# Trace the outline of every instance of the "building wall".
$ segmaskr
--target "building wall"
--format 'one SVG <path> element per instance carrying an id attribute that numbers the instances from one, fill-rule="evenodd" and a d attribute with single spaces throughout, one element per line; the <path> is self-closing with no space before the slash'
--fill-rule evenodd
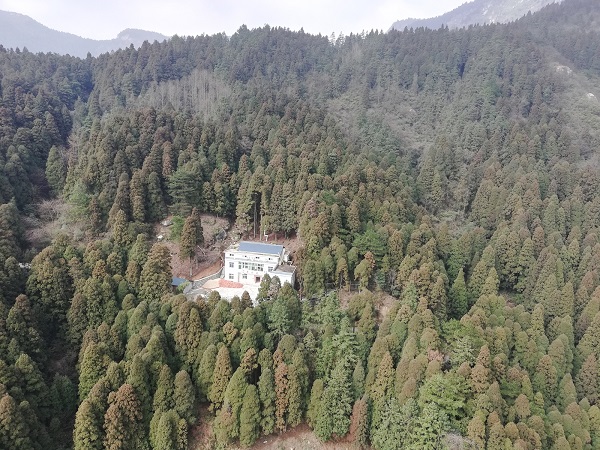
<path id="1" fill-rule="evenodd" d="M 225 251 L 225 256 L 224 279 L 247 284 L 256 283 L 258 284 L 264 275 L 272 271 L 281 263 L 282 255 L 275 255 L 248 253 L 233 250 Z"/>

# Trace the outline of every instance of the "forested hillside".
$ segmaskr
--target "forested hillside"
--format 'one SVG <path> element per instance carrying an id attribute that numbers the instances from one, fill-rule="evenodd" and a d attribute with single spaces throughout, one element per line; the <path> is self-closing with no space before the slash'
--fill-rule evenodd
<path id="1" fill-rule="evenodd" d="M 249 447 L 262 435 L 284 432 L 305 421 L 322 441 L 343 440 L 360 449 L 600 449 L 600 103 L 600 5 L 594 0 L 567 0 L 514 23 L 451 31 L 418 29 L 325 38 L 279 28 L 241 29 L 231 37 L 220 35 L 172 40 L 83 59 L 0 49 L 0 449 L 196 449 L 193 430 L 199 422 L 210 424 L 209 445 Z M 174 213 L 184 220 L 179 251 L 191 259 L 202 241 L 200 212 L 228 218 L 242 236 L 256 227 L 273 235 L 297 237 L 302 247 L 294 256 L 300 282 L 294 287 L 265 276 L 255 306 L 247 295 L 226 302 L 215 293 L 192 301 L 171 291 L 170 249 L 155 240 L 153 224 Z"/>

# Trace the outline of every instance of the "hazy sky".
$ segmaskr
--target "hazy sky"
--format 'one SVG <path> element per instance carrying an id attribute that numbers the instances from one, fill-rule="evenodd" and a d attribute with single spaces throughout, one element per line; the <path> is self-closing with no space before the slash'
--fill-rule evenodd
<path id="1" fill-rule="evenodd" d="M 14 11 L 27 15 L 48 27 L 95 39 L 110 39 L 126 28 L 139 28 L 162 33 L 169 36 L 174 34 L 183 35 L 211 34 L 222 32 L 232 35 L 243 23 L 252 28 L 266 25 L 287 27 L 294 30 L 302 28 L 307 32 L 327 35 L 375 29 L 387 30 L 395 20 L 411 17 L 426 18 L 442 14 L 470 0 L 161 0 L 0 0 L 0 10 Z"/>

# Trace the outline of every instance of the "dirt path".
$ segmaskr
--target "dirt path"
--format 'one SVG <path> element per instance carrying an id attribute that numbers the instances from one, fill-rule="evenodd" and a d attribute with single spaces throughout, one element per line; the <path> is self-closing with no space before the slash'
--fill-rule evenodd
<path id="1" fill-rule="evenodd" d="M 276 434 L 260 438 L 255 445 L 250 448 L 253 450 L 314 450 L 352 450 L 352 445 L 346 441 L 322 443 L 314 434 L 307 424 L 302 424 L 297 427 L 282 434 Z"/>
<path id="2" fill-rule="evenodd" d="M 353 450 L 352 445 L 346 440 L 323 443 L 317 438 L 307 424 L 303 423 L 297 427 L 280 434 L 274 434 L 267 436 L 261 436 L 257 441 L 250 449 L 253 450 Z M 210 424 L 202 422 L 191 430 L 190 450 L 208 450 L 216 448 L 215 442 L 210 428 Z M 226 447 L 231 450 L 242 450 L 239 446 L 234 444 Z M 204 414 L 209 414 L 204 408 Z"/>

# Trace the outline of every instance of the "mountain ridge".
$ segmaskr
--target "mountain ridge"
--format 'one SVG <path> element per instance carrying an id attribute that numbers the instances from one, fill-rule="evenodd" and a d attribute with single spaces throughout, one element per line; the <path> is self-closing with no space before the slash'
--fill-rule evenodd
<path id="1" fill-rule="evenodd" d="M 448 12 L 436 17 L 422 19 L 410 18 L 396 21 L 391 25 L 390 30 L 396 29 L 401 31 L 407 28 L 413 28 L 422 27 L 436 29 L 444 25 L 450 28 L 461 28 L 477 24 L 504 23 L 519 19 L 529 12 L 533 13 L 552 3 L 560 3 L 565 0 L 473 0 L 475 1 L 465 2 L 460 6 Z"/>
<path id="2" fill-rule="evenodd" d="M 132 28 L 128 28 L 122 31 L 114 39 L 98 40 L 83 37 L 70 33 L 52 29 L 26 15 L 14 12 L 0 10 L 0 44 L 6 48 L 25 48 L 32 52 L 48 52 L 81 57 L 86 57 L 88 53 L 94 56 L 132 45 L 139 47 L 145 41 L 153 42 L 155 40 L 159 41 L 168 40 L 169 37 L 156 32 Z"/>

